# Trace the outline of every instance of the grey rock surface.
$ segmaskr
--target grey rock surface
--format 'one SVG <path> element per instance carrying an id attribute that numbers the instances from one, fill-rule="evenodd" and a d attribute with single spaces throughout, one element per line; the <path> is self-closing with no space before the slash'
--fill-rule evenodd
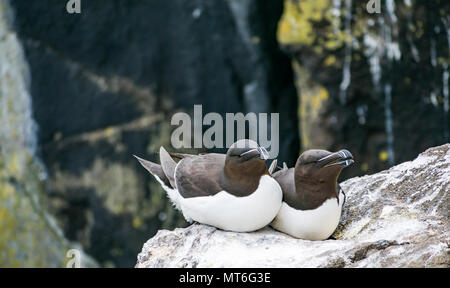
<path id="1" fill-rule="evenodd" d="M 341 183 L 342 188 L 346 191 L 347 199 L 339 227 L 333 235 L 337 240 L 311 241 L 296 239 L 268 228 L 251 233 L 238 233 L 222 231 L 212 227 L 196 224 L 172 231 L 162 230 L 144 244 L 142 251 L 138 256 L 136 268 L 159 267 L 446 267 L 450 267 L 449 244 L 450 237 L 448 213 L 450 182 L 450 143 L 442 146 L 431 148 L 419 155 L 415 160 L 403 163 L 376 174 L 353 178 Z"/>

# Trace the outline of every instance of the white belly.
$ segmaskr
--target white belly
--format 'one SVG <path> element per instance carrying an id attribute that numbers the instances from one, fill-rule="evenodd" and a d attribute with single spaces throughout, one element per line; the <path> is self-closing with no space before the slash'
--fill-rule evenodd
<path id="1" fill-rule="evenodd" d="M 207 224 L 225 230 L 240 232 L 247 232 L 257 230 L 269 224 L 278 213 L 281 206 L 282 198 L 282 192 L 278 183 L 271 176 L 265 175 L 260 179 L 258 189 L 249 196 L 241 197 L 237 197 L 222 191 L 212 196 L 187 198 L 179 197 L 179 203 L 182 211 L 186 218 L 192 219 L 200 223 Z"/>
<path id="2" fill-rule="evenodd" d="M 309 240 L 323 240 L 328 238 L 335 230 L 339 222 L 342 208 L 342 204 L 344 201 L 344 195 L 340 192 L 339 199 L 339 205 L 336 198 L 326 200 L 320 207 L 312 210 L 298 210 L 290 207 L 287 203 L 283 202 L 279 213 L 271 224 L 273 228 L 297 238 Z"/>

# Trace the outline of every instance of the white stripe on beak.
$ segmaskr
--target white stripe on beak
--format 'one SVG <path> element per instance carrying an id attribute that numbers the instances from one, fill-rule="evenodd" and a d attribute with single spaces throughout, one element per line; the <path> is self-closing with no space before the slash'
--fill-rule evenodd
<path id="1" fill-rule="evenodd" d="M 257 151 L 259 152 L 259 149 L 258 148 L 254 148 L 254 149 L 249 150 L 241 154 L 240 153 L 240 157 L 245 156 L 247 154 Z"/>
<path id="2" fill-rule="evenodd" d="M 336 153 L 332 153 L 332 154 L 326 156 L 318 160 L 318 162 L 321 162 L 330 158 L 336 155 Z M 342 156 L 338 151 L 339 156 L 343 157 Z"/>
<path id="3" fill-rule="evenodd" d="M 251 153 L 256 151 L 260 154 L 260 158 L 264 160 L 270 159 L 269 158 L 269 154 L 267 150 L 263 147 L 259 147 L 247 151 L 239 155 L 241 156 L 241 157 L 249 153 Z"/>

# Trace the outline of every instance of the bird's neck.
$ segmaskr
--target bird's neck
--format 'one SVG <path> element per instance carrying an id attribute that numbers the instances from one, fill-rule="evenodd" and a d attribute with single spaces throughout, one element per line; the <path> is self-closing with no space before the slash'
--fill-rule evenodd
<path id="1" fill-rule="evenodd" d="M 265 166 L 259 167 L 258 166 L 248 167 L 248 169 L 235 169 L 232 167 L 225 165 L 225 166 L 222 172 L 219 176 L 219 182 L 222 188 L 229 193 L 240 197 L 247 196 L 254 192 L 258 188 L 260 180 L 263 175 L 268 174 L 267 168 Z"/>
<path id="2" fill-rule="evenodd" d="M 300 175 L 295 175 L 295 187 L 296 195 L 299 201 L 301 210 L 308 210 L 317 208 L 323 204 L 326 200 L 336 198 L 337 200 L 338 194 L 338 189 L 337 178 L 326 179 L 326 181 L 313 177 L 307 177 Z"/>

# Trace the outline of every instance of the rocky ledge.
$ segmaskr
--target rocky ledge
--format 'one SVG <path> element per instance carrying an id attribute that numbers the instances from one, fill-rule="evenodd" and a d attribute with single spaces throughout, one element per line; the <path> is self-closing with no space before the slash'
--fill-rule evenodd
<path id="1" fill-rule="evenodd" d="M 333 236 L 337 240 L 311 241 L 296 239 L 268 228 L 251 233 L 238 233 L 222 231 L 212 227 L 196 224 L 172 231 L 162 230 L 144 244 L 142 251 L 138 256 L 136 267 L 140 268 L 161 267 L 446 267 L 450 267 L 449 244 L 449 219 L 448 212 L 450 184 L 450 144 L 431 148 L 419 155 L 415 160 L 395 166 L 388 170 L 371 175 L 353 178 L 340 184 L 346 192 L 347 198 L 340 224 Z"/>

